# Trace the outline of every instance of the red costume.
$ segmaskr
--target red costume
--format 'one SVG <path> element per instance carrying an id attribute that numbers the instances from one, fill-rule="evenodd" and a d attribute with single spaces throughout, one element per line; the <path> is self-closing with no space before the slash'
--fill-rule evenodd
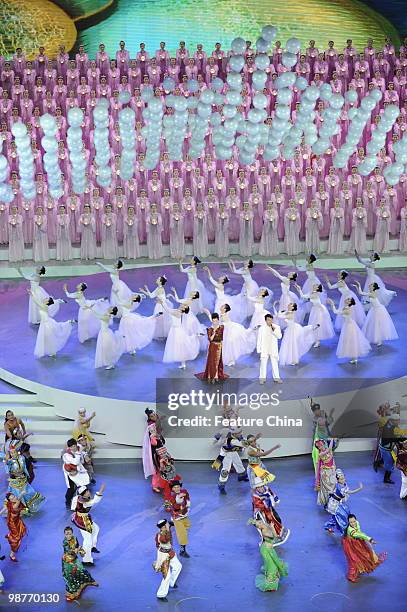
<path id="1" fill-rule="evenodd" d="M 224 326 L 220 325 L 216 329 L 210 326 L 207 330 L 208 339 L 209 343 L 207 356 L 206 367 L 204 372 L 195 375 L 197 378 L 211 382 L 218 381 L 223 381 L 229 377 L 225 374 L 223 368 L 222 349 Z"/>
<path id="2" fill-rule="evenodd" d="M 348 564 L 347 579 L 352 582 L 358 582 L 360 574 L 371 573 L 386 559 L 386 553 L 377 555 L 369 543 L 373 540 L 360 530 L 359 522 L 354 529 L 349 525 L 342 541 L 344 553 Z"/>
<path id="3" fill-rule="evenodd" d="M 26 507 L 20 501 L 16 509 L 15 506 L 9 499 L 6 503 L 7 513 L 7 525 L 10 532 L 5 536 L 9 543 L 11 550 L 15 553 L 19 550 L 22 539 L 26 534 L 27 530 L 25 525 L 21 518 L 21 514 Z"/>

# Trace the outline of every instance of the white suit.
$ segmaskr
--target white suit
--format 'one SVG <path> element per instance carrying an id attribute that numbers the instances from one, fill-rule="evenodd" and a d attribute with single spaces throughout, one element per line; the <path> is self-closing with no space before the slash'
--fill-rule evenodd
<path id="1" fill-rule="evenodd" d="M 268 361 L 270 358 L 272 369 L 272 375 L 275 380 L 280 378 L 278 364 L 279 354 L 278 345 L 278 341 L 282 336 L 281 330 L 279 326 L 273 322 L 272 327 L 265 323 L 258 329 L 257 346 L 257 351 L 260 355 L 260 373 L 259 378 L 264 381 L 267 377 L 267 369 Z"/>

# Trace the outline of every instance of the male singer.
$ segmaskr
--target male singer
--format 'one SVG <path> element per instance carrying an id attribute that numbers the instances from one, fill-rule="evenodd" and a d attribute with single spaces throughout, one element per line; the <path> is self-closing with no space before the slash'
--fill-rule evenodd
<path id="1" fill-rule="evenodd" d="M 267 369 L 268 361 L 270 358 L 272 370 L 272 374 L 274 382 L 281 383 L 282 381 L 279 374 L 278 362 L 279 358 L 278 341 L 282 336 L 280 327 L 274 323 L 272 314 L 265 314 L 265 322 L 258 328 L 257 351 L 260 355 L 260 374 L 259 378 L 260 384 L 265 384 L 267 376 Z"/>

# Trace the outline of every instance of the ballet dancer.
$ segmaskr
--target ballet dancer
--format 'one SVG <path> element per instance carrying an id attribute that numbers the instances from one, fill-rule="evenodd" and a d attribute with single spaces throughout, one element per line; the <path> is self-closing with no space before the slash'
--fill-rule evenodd
<path id="1" fill-rule="evenodd" d="M 53 307 L 54 301 L 52 297 L 48 297 L 44 301 L 40 302 L 30 288 L 28 292 L 39 310 L 41 322 L 38 329 L 36 342 L 34 350 L 34 354 L 37 359 L 45 356 L 56 357 L 56 354 L 64 348 L 69 338 L 72 331 L 72 325 L 77 321 L 71 320 L 63 322 L 58 322 L 53 319 L 49 312 L 49 307 Z"/>
<path id="2" fill-rule="evenodd" d="M 244 355 L 248 355 L 254 351 L 256 344 L 256 337 L 257 333 L 255 329 L 250 328 L 246 329 L 242 324 L 232 321 L 230 315 L 231 309 L 230 305 L 226 303 L 220 307 L 220 320 L 223 327 L 223 340 L 222 353 L 224 362 L 228 367 L 233 367 L 238 359 Z M 212 316 L 208 311 L 204 311 L 210 321 L 212 321 Z"/>
<path id="3" fill-rule="evenodd" d="M 344 308 L 345 302 L 348 298 L 352 298 L 354 302 L 354 308 L 351 309 L 351 315 L 359 327 L 363 327 L 366 316 L 362 305 L 355 292 L 350 289 L 346 283 L 346 279 L 350 274 L 345 270 L 341 270 L 338 274 L 338 279 L 336 283 L 331 284 L 327 275 L 324 276 L 329 289 L 336 289 L 340 292 L 341 296 L 338 308 L 339 312 Z M 335 321 L 334 326 L 337 331 L 341 330 L 344 320 L 341 314 L 337 314 Z"/>
<path id="4" fill-rule="evenodd" d="M 357 290 L 360 295 L 366 297 L 370 305 L 362 330 L 366 338 L 371 344 L 375 344 L 379 347 L 384 342 L 398 339 L 398 334 L 391 318 L 385 306 L 381 303 L 379 295 L 381 290 L 377 282 L 372 282 L 369 286 L 369 292 L 363 291 L 359 282 L 357 282 L 353 285 Z"/>
<path id="5" fill-rule="evenodd" d="M 337 347 L 336 354 L 337 358 L 345 358 L 350 359 L 351 364 L 357 364 L 359 358 L 367 355 L 370 351 L 371 347 L 369 342 L 359 327 L 355 320 L 352 312 L 355 307 L 355 301 L 353 297 L 347 297 L 344 301 L 344 306 L 341 310 L 336 308 L 334 303 L 329 297 L 327 302 L 331 307 L 333 311 L 337 316 L 341 316 L 343 321 Z"/>
<path id="6" fill-rule="evenodd" d="M 139 289 L 140 293 L 151 299 L 156 299 L 156 304 L 154 308 L 153 315 L 162 314 L 158 319 L 157 317 L 155 330 L 153 338 L 158 339 L 167 338 L 172 322 L 169 313 L 163 309 L 162 303 L 166 303 L 167 307 L 171 309 L 171 304 L 167 299 L 165 288 L 167 281 L 167 279 L 163 274 L 156 279 L 156 289 L 151 292 L 146 285 Z"/>
<path id="7" fill-rule="evenodd" d="M 36 268 L 34 273 L 28 275 L 23 269 L 19 268 L 18 271 L 21 276 L 30 282 L 30 289 L 37 299 L 41 302 L 50 297 L 50 296 L 40 284 L 42 278 L 46 273 L 46 269 L 43 265 Z M 39 309 L 30 294 L 28 316 L 28 322 L 33 325 L 39 325 L 41 320 Z M 63 300 L 55 300 L 49 311 L 50 316 L 54 317 L 58 312 L 61 303 L 63 303 Z"/>
<path id="8" fill-rule="evenodd" d="M 179 261 L 179 271 L 187 275 L 188 280 L 184 292 L 184 298 L 188 298 L 194 290 L 195 291 L 199 292 L 199 300 L 191 305 L 191 309 L 194 314 L 202 313 L 204 308 L 210 309 L 213 303 L 213 300 L 211 295 L 197 275 L 198 266 L 201 264 L 201 260 L 197 257 L 193 256 L 188 267 L 184 268 L 182 260 Z"/>
<path id="9" fill-rule="evenodd" d="M 312 347 L 316 341 L 316 337 L 315 333 L 320 324 L 303 326 L 296 322 L 296 312 L 298 307 L 296 303 L 289 303 L 286 311 L 276 311 L 277 302 L 274 305 L 274 314 L 279 321 L 283 320 L 286 326 L 284 332 L 280 347 L 279 357 L 280 365 L 290 365 L 295 366 L 299 364 L 300 360 Z"/>
<path id="10" fill-rule="evenodd" d="M 87 283 L 81 282 L 76 287 L 76 292 L 69 292 L 67 284 L 63 285 L 64 292 L 67 297 L 75 300 L 79 307 L 78 316 L 78 338 L 80 343 L 83 343 L 89 339 L 97 337 L 100 330 L 100 322 L 94 315 L 93 311 L 86 307 L 91 306 L 97 307 L 99 312 L 102 312 L 101 307 L 107 306 L 107 298 L 101 298 L 97 300 L 88 300 L 85 296 L 85 292 L 87 288 Z"/>
<path id="11" fill-rule="evenodd" d="M 189 312 L 184 315 L 184 325 L 186 330 L 189 335 L 198 335 L 200 338 L 200 348 L 201 350 L 207 347 L 207 336 L 205 327 L 199 321 L 193 310 L 193 306 L 196 301 L 200 299 L 200 295 L 199 291 L 194 290 L 185 298 L 180 298 L 177 293 L 176 289 L 172 287 L 172 294 L 167 295 L 168 299 L 174 300 L 179 304 L 183 304 L 189 307 Z"/>
<path id="12" fill-rule="evenodd" d="M 248 298 L 254 305 L 254 312 L 251 319 L 250 324 L 251 329 L 257 328 L 263 324 L 265 315 L 270 314 L 269 311 L 264 308 L 266 301 L 270 299 L 270 294 L 269 290 L 265 288 L 261 288 L 258 293 L 255 297 L 248 296 Z"/>
<path id="13" fill-rule="evenodd" d="M 209 280 L 214 287 L 216 296 L 215 305 L 214 311 L 221 314 L 221 309 L 224 304 L 230 304 L 234 305 L 237 296 L 233 296 L 225 293 L 225 285 L 230 282 L 229 277 L 226 275 L 219 276 L 217 280 L 214 279 L 208 266 L 205 266 L 203 269 L 207 272 Z M 235 311 L 232 316 L 233 320 L 239 323 L 241 322 L 240 313 L 239 311 Z"/>
<path id="14" fill-rule="evenodd" d="M 240 297 L 240 304 L 242 313 L 240 318 L 243 320 L 254 314 L 254 304 L 247 298 L 254 297 L 258 294 L 259 288 L 258 284 L 252 277 L 251 272 L 254 266 L 253 260 L 250 259 L 245 262 L 242 268 L 237 268 L 234 262 L 230 259 L 229 266 L 232 273 L 242 276 L 244 283 L 243 287 L 239 295 Z"/>
<path id="15" fill-rule="evenodd" d="M 120 271 L 123 267 L 123 262 L 119 259 L 116 264 L 108 266 L 100 262 L 95 262 L 97 265 L 110 275 L 112 285 L 111 289 L 110 302 L 110 306 L 116 306 L 118 311 L 116 316 L 121 316 L 122 312 L 117 303 L 118 298 L 119 300 L 126 303 L 130 300 L 133 293 L 124 281 L 121 280 L 119 275 Z"/>
<path id="16" fill-rule="evenodd" d="M 186 327 L 182 320 L 184 315 L 189 314 L 189 306 L 182 303 L 178 309 L 169 308 L 163 300 L 157 298 L 157 300 L 162 307 L 171 317 L 171 324 L 166 341 L 163 358 L 163 363 L 169 363 L 180 362 L 179 369 L 186 369 L 186 362 L 195 360 L 199 352 L 199 339 L 197 334 L 191 335 L 186 331 Z"/>
<path id="17" fill-rule="evenodd" d="M 101 327 L 97 337 L 94 367 L 97 369 L 103 367 L 107 370 L 113 369 L 123 353 L 124 345 L 122 337 L 118 331 L 114 332 L 109 328 L 114 317 L 118 315 L 118 306 L 109 307 L 102 315 L 95 311 L 93 306 L 88 306 L 93 312 L 94 316 L 98 318 L 101 322 Z"/>
<path id="18" fill-rule="evenodd" d="M 266 269 L 270 271 L 274 276 L 280 280 L 281 294 L 278 304 L 278 311 L 285 311 L 290 303 L 295 303 L 297 306 L 296 315 L 296 319 L 300 324 L 303 319 L 300 306 L 300 301 L 296 294 L 290 290 L 291 283 L 295 283 L 298 275 L 297 272 L 291 272 L 285 276 L 282 275 L 276 270 L 267 264 Z M 283 320 L 278 322 L 282 328 L 285 327 L 285 321 Z"/>
<path id="19" fill-rule="evenodd" d="M 355 249 L 355 255 L 359 263 L 361 263 L 364 267 L 367 275 L 363 291 L 368 291 L 369 285 L 374 282 L 379 286 L 379 291 L 377 297 L 382 304 L 387 307 L 391 301 L 397 294 L 395 291 L 387 289 L 382 279 L 375 272 L 376 262 L 380 261 L 380 256 L 376 251 L 367 259 L 361 257 Z"/>
<path id="20" fill-rule="evenodd" d="M 314 348 L 318 348 L 321 341 L 335 337 L 335 332 L 329 312 L 326 307 L 322 302 L 321 296 L 323 293 L 323 289 L 321 283 L 317 283 L 312 286 L 311 292 L 306 294 L 297 283 L 295 286 L 302 300 L 309 300 L 311 307 L 309 318 L 309 324 L 315 327 L 315 339 Z"/>
<path id="21" fill-rule="evenodd" d="M 145 297 L 138 294 L 133 294 L 128 302 L 123 302 L 116 296 L 119 306 L 122 310 L 122 316 L 120 320 L 118 332 L 124 338 L 124 351 L 131 355 L 135 355 L 137 350 L 141 349 L 149 345 L 152 341 L 155 331 L 157 317 L 161 317 L 161 313 L 149 316 L 143 316 L 133 311 L 139 307 L 142 299 Z"/>

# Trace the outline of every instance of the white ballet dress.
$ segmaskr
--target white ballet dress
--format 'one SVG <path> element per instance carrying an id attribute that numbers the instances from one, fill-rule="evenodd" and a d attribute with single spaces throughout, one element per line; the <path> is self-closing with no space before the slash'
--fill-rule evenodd
<path id="1" fill-rule="evenodd" d="M 354 306 L 342 312 L 342 318 L 343 322 L 336 352 L 336 356 L 339 358 L 346 358 L 354 360 L 367 355 L 371 349 L 370 344 L 364 334 L 355 321 L 351 311 L 354 307 Z"/>
<path id="2" fill-rule="evenodd" d="M 46 356 L 51 356 L 55 355 L 64 348 L 70 336 L 72 329 L 72 324 L 70 321 L 60 322 L 55 321 L 49 314 L 49 310 L 47 306 L 45 309 L 39 308 L 40 318 L 40 322 L 34 352 L 35 357 L 40 358 Z"/>
<path id="3" fill-rule="evenodd" d="M 398 339 L 398 334 L 391 318 L 385 306 L 380 302 L 380 298 L 375 295 L 370 295 L 369 298 L 370 304 L 370 308 L 367 314 L 362 330 L 369 342 L 376 344 L 380 344 L 385 341 Z M 379 293 L 375 290 L 375 294 Z"/>
<path id="4" fill-rule="evenodd" d="M 179 316 L 168 313 L 171 318 L 171 324 L 165 346 L 163 358 L 163 363 L 168 363 L 192 361 L 198 356 L 199 350 L 199 337 L 196 335 L 191 335 L 187 332 L 185 322 L 183 321 L 184 315 Z"/>
<path id="5" fill-rule="evenodd" d="M 124 345 L 123 337 L 121 336 L 120 332 L 111 330 L 109 326 L 111 325 L 112 317 L 107 315 L 101 320 L 101 327 L 97 339 L 95 358 L 95 368 L 114 366 L 118 361 L 123 353 Z"/>

